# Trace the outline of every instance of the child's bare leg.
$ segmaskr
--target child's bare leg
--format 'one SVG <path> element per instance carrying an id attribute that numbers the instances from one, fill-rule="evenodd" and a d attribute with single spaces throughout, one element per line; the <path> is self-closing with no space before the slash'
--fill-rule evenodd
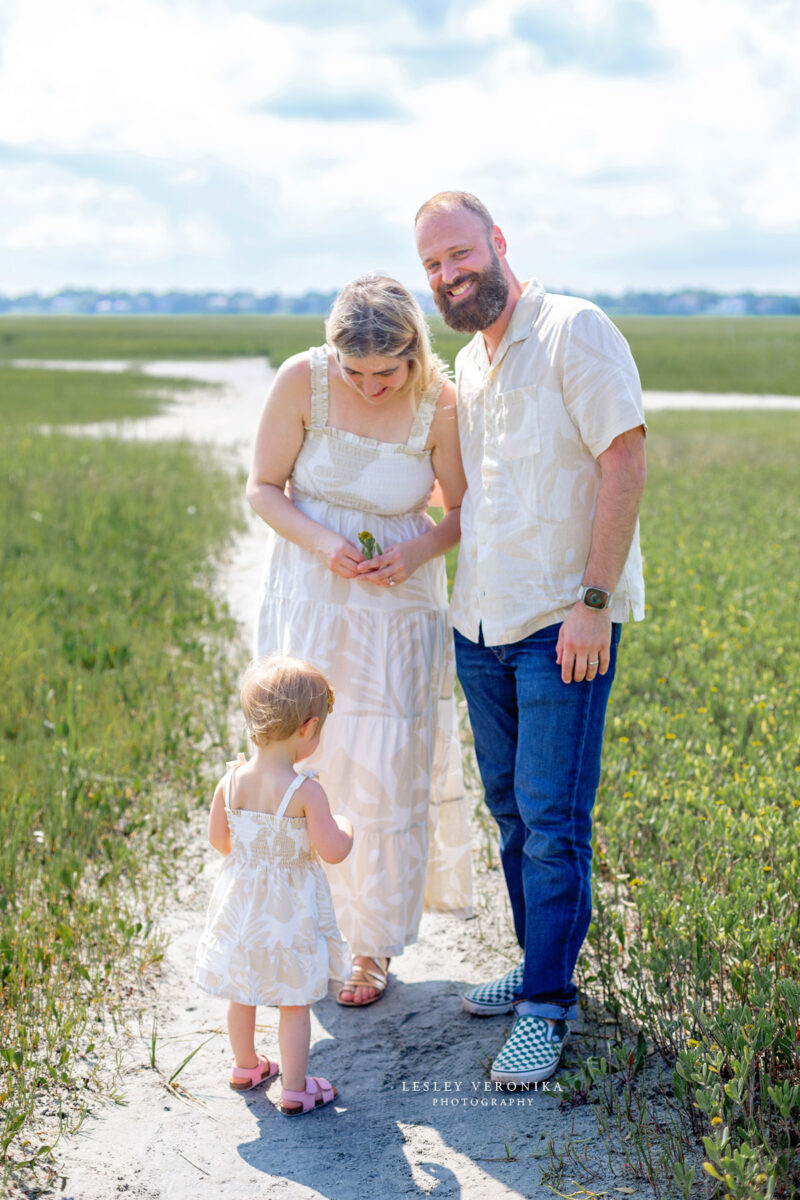
<path id="1" fill-rule="evenodd" d="M 304 1092 L 310 1045 L 310 1010 L 308 1006 L 280 1006 L 279 1041 L 282 1066 L 282 1081 L 284 1091 Z M 285 1112 L 302 1111 L 302 1102 L 281 1098 L 281 1108 Z M 316 1091 L 316 1101 L 323 1104 L 323 1091 L 318 1085 Z M 333 1087 L 334 1096 L 338 1094 Z"/>
<path id="2" fill-rule="evenodd" d="M 308 1006 L 280 1006 L 279 1041 L 283 1086 L 290 1091 L 304 1091 L 310 1046 L 310 1010 Z"/>
<path id="3" fill-rule="evenodd" d="M 256 1010 L 255 1006 L 245 1005 L 229 1000 L 227 1018 L 230 1041 L 236 1066 L 251 1069 L 256 1067 L 258 1063 L 254 1042 Z"/>

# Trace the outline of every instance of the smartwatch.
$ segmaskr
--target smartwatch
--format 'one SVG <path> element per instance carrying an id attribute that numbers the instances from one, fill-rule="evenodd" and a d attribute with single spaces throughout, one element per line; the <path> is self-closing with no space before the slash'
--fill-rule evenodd
<path id="1" fill-rule="evenodd" d="M 612 593 L 606 590 L 601 588 L 583 585 L 579 591 L 578 600 L 583 602 L 587 607 L 598 610 L 602 610 L 608 607 L 611 601 Z"/>

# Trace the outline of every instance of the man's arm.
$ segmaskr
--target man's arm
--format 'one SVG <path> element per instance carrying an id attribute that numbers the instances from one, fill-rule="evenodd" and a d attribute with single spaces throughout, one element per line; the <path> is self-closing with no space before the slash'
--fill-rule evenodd
<path id="1" fill-rule="evenodd" d="M 612 592 L 618 583 L 630 548 L 646 478 L 645 438 L 643 426 L 620 434 L 597 458 L 602 476 L 595 509 L 590 550 L 583 578 L 585 584 Z M 608 670 L 611 632 L 611 618 L 608 610 L 593 610 L 578 600 L 562 625 L 557 646 L 557 661 L 562 669 L 562 679 L 565 683 L 593 678 L 596 671 L 603 675 Z M 598 666 L 588 666 L 598 659 Z"/>

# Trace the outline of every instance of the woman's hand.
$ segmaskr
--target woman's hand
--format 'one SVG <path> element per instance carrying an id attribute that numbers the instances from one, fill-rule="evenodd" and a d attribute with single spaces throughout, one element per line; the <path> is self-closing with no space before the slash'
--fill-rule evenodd
<path id="1" fill-rule="evenodd" d="M 387 547 L 381 555 L 362 562 L 357 569 L 356 575 L 366 581 L 382 587 L 392 587 L 407 580 L 430 556 L 425 554 L 421 538 L 416 538 Z"/>
<path id="2" fill-rule="evenodd" d="M 320 561 L 333 573 L 344 579 L 352 579 L 357 577 L 359 566 L 365 562 L 364 555 L 358 548 L 335 531 L 325 529 L 321 531 L 315 551 Z"/>

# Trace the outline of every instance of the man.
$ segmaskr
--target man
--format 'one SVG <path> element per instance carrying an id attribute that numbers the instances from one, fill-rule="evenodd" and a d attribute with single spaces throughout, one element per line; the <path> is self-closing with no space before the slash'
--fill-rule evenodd
<path id="1" fill-rule="evenodd" d="M 644 593 L 638 537 L 638 510 L 645 479 L 644 421 L 638 373 L 625 340 L 601 311 L 587 301 L 545 293 L 539 282 L 520 283 L 507 264 L 505 237 L 481 202 L 467 192 L 444 192 L 425 202 L 416 217 L 417 247 L 438 307 L 451 328 L 476 334 L 456 360 L 459 432 L 468 488 L 462 507 L 460 553 L 451 606 L 459 677 L 466 695 L 486 801 L 499 826 L 501 857 L 523 962 L 502 977 L 467 991 L 462 1005 L 474 1015 L 516 1012 L 513 1030 L 493 1065 L 491 1079 L 505 1084 L 548 1079 L 556 1070 L 570 1021 L 577 1016 L 573 970 L 590 922 L 591 812 L 599 779 L 604 716 L 614 674 L 621 622 L 644 617 Z"/>

